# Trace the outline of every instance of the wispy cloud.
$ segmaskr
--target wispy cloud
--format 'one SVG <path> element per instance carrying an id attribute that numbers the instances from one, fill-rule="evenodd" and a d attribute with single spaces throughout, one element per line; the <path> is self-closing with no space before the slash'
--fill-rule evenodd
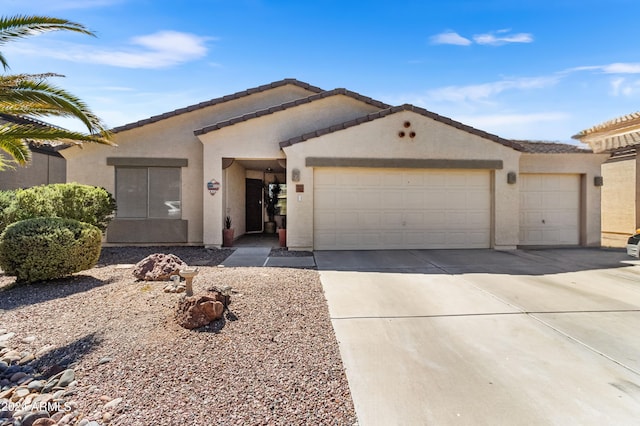
<path id="1" fill-rule="evenodd" d="M 475 85 L 459 86 L 448 86 L 428 91 L 426 96 L 430 101 L 444 102 L 478 102 L 485 101 L 503 92 L 510 90 L 527 90 L 544 88 L 556 84 L 560 77 L 555 76 L 540 77 L 509 79 L 493 82 Z"/>
<path id="2" fill-rule="evenodd" d="M 19 52 L 23 54 L 28 54 L 51 57 L 75 62 L 99 64 L 125 68 L 140 68 L 147 69 L 166 68 L 205 57 L 208 51 L 206 42 L 213 39 L 209 37 L 203 37 L 188 33 L 172 31 L 161 31 L 156 33 L 132 38 L 128 46 L 110 49 L 96 49 L 92 46 L 76 44 L 67 44 L 61 49 L 59 44 L 56 49 L 42 49 L 41 45 L 31 48 L 27 45 L 21 45 Z"/>
<path id="3" fill-rule="evenodd" d="M 610 94 L 613 96 L 634 97 L 640 94 L 640 80 L 632 80 L 621 77 L 611 79 L 610 83 L 611 89 Z"/>
<path id="4" fill-rule="evenodd" d="M 533 35 L 529 33 L 521 33 L 511 34 L 511 29 L 503 29 L 482 34 L 477 34 L 470 38 L 465 37 L 453 31 L 449 30 L 430 37 L 431 44 L 441 45 L 439 44 L 466 46 L 473 44 L 498 46 L 513 43 L 530 43 L 534 41 Z"/>
<path id="5" fill-rule="evenodd" d="M 563 71 L 563 73 L 567 73 L 583 71 L 599 71 L 606 74 L 640 74 L 640 63 L 613 63 L 609 64 L 602 65 L 584 66 L 574 67 Z"/>
<path id="6" fill-rule="evenodd" d="M 467 46 L 472 44 L 471 40 L 464 37 L 455 32 L 451 31 L 447 31 L 430 37 L 431 44 L 435 44 L 438 45 L 443 44 L 452 45 Z"/>
<path id="7" fill-rule="evenodd" d="M 122 3 L 125 0 L 60 0 L 56 1 L 44 0 L 30 0 L 27 5 L 25 5 L 24 0 L 5 0 L 8 6 L 27 6 L 32 9 L 45 10 L 62 10 L 83 9 L 87 9 L 111 6 L 113 5 Z"/>
<path id="8" fill-rule="evenodd" d="M 532 34 L 526 33 L 509 34 L 511 30 L 497 30 L 499 31 L 482 34 L 474 35 L 473 38 L 476 43 L 482 45 L 490 45 L 497 46 L 512 43 L 530 43 L 534 41 Z"/>

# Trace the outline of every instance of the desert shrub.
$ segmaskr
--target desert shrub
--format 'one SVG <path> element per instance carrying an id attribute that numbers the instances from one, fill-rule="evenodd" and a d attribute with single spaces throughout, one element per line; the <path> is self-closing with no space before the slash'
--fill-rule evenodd
<path id="1" fill-rule="evenodd" d="M 56 184 L 44 185 L 16 191 L 13 201 L 5 211 L 5 216 L 8 223 L 39 217 L 56 217 L 73 219 L 93 225 L 104 231 L 112 218 L 116 208 L 116 204 L 112 195 L 103 188 L 96 187 L 74 183 Z"/>
<path id="2" fill-rule="evenodd" d="M 8 226 L 0 236 L 0 266 L 7 275 L 14 276 L 18 282 L 32 282 L 60 278 L 78 272 L 92 268 L 97 263 L 101 249 L 101 231 L 95 226 L 72 219 L 49 217 L 43 217 L 18 221 Z"/>
<path id="3" fill-rule="evenodd" d="M 10 223 L 10 219 L 8 217 L 8 210 L 14 201 L 16 195 L 15 191 L 7 190 L 9 191 L 0 191 L 0 234 L 6 227 Z"/>

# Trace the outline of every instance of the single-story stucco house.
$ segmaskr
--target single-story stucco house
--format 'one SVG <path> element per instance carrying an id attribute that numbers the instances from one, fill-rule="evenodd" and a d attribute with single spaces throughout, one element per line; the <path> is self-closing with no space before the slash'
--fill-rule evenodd
<path id="1" fill-rule="evenodd" d="M 602 166 L 602 175 L 605 184 L 602 189 L 602 246 L 624 247 L 628 238 L 640 225 L 640 157 L 638 151 L 640 144 L 640 112 L 635 112 L 598 124 L 575 135 L 574 138 L 579 140 L 589 145 L 595 153 L 606 153 L 611 156 Z"/>
<path id="2" fill-rule="evenodd" d="M 294 79 L 285 79 L 114 128 L 116 147 L 89 144 L 60 151 L 67 161 L 66 180 L 101 186 L 114 193 L 118 204 L 117 216 L 106 231 L 108 244 L 179 243 L 217 247 L 222 245 L 225 217 L 230 216 L 236 237 L 247 233 L 264 231 L 263 185 L 279 180 L 286 192 L 287 247 L 292 250 L 438 248 L 482 248 L 511 249 L 521 246 L 573 245 L 594 246 L 600 245 L 600 165 L 608 156 L 565 144 L 520 142 L 504 139 L 412 105 L 392 106 L 345 89 L 324 90 Z"/>
<path id="3" fill-rule="evenodd" d="M 59 143 L 43 143 L 37 144 L 30 141 L 31 159 L 29 165 L 25 167 L 16 166 L 7 154 L 0 152 L 0 159 L 7 163 L 5 169 L 0 171 L 0 190 L 10 190 L 54 183 L 64 183 L 66 180 L 66 167 L 65 160 L 59 152 L 60 150 L 64 149 L 67 145 Z M 7 123 L 15 123 L 42 126 L 51 126 L 41 121 L 31 118 L 16 117 L 0 113 L 0 125 Z"/>

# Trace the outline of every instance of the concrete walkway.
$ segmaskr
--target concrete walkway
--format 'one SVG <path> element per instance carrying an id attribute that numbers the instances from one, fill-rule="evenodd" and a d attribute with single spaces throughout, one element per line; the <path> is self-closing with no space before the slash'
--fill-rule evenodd
<path id="1" fill-rule="evenodd" d="M 640 418 L 640 269 L 638 263 L 619 251 L 582 249 L 507 252 L 485 250 L 362 252 L 316 252 L 315 256 L 340 349 L 360 426 L 383 425 L 634 425 Z"/>
<path id="2" fill-rule="evenodd" d="M 313 256 L 293 257 L 270 257 L 271 247 L 237 247 L 234 251 L 228 258 L 223 261 L 221 265 L 228 267 L 282 267 L 305 268 L 315 267 L 315 261 Z"/>

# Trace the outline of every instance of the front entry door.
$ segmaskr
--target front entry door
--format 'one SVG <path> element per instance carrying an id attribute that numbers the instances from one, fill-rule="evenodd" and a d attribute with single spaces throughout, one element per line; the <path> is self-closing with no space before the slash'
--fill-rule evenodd
<path id="1" fill-rule="evenodd" d="M 262 180 L 254 179 L 246 179 L 246 232 L 261 232 L 263 224 L 263 210 L 262 197 L 263 185 Z"/>

